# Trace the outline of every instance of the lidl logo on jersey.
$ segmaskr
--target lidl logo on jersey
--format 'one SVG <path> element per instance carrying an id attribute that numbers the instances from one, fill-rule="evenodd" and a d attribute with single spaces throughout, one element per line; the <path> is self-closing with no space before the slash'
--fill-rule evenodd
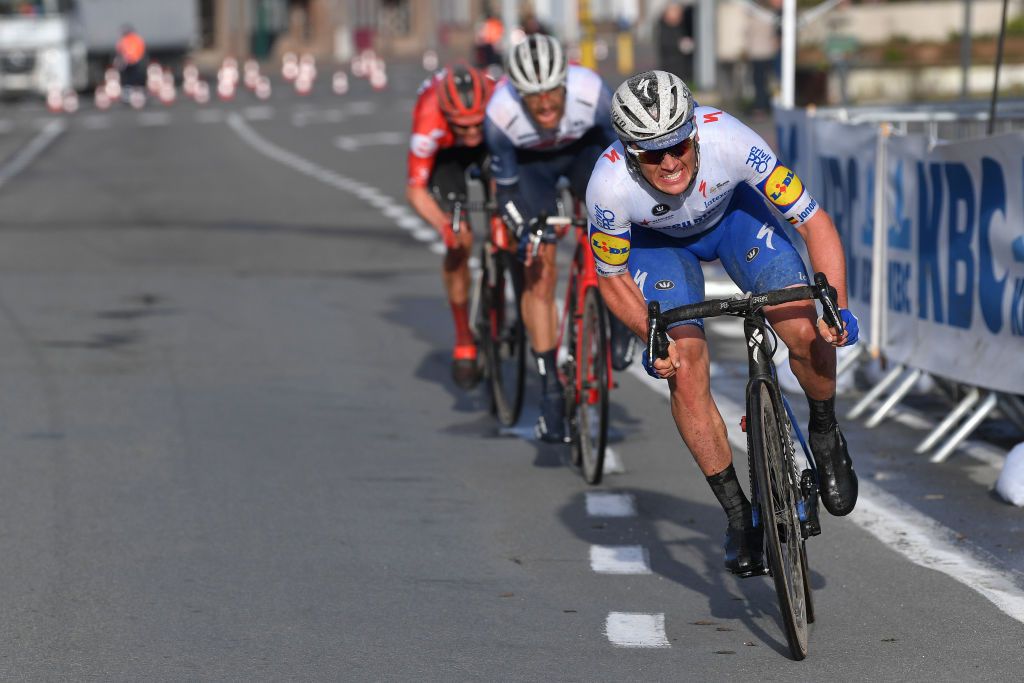
<path id="1" fill-rule="evenodd" d="M 803 191 L 802 183 L 792 170 L 780 165 L 771 173 L 765 186 L 765 193 L 774 205 L 783 206 L 791 204 L 799 198 Z"/>
<path id="2" fill-rule="evenodd" d="M 591 237 L 591 243 L 592 249 L 596 257 L 601 261 L 610 265 L 620 265 L 626 262 L 629 254 L 630 244 L 628 240 L 619 237 L 598 232 L 592 232 Z"/>

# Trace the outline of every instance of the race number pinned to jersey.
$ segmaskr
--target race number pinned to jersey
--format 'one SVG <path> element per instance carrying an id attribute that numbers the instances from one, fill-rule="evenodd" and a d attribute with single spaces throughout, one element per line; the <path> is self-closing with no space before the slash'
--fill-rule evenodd
<path id="1" fill-rule="evenodd" d="M 793 171 L 784 166 L 780 165 L 773 170 L 765 184 L 764 192 L 771 202 L 778 206 L 788 206 L 797 201 L 803 192 L 802 183 Z"/>
<path id="2" fill-rule="evenodd" d="M 595 256 L 604 263 L 615 266 L 624 264 L 628 258 L 630 247 L 630 243 L 627 239 L 592 230 L 590 236 L 591 246 Z"/>

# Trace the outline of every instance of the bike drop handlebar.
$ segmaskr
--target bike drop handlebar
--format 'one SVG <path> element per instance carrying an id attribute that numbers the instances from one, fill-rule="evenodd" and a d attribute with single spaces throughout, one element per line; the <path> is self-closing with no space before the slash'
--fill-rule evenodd
<path id="1" fill-rule="evenodd" d="M 538 216 L 538 220 L 529 237 L 529 246 L 531 258 L 536 258 L 541 243 L 552 234 L 550 229 L 572 225 L 586 225 L 585 220 L 572 218 L 573 217 L 557 215 L 550 216 L 543 213 Z"/>
<path id="2" fill-rule="evenodd" d="M 715 299 L 677 307 L 662 313 L 658 301 L 651 301 L 648 305 L 648 353 L 650 358 L 666 358 L 668 353 L 667 325 L 685 320 L 731 315 L 745 317 L 764 307 L 804 300 L 815 299 L 822 303 L 824 320 L 830 327 L 837 328 L 841 337 L 844 329 L 836 301 L 837 294 L 835 288 L 831 287 L 824 273 L 815 273 L 813 285 L 775 290 L 756 295 L 732 299 Z"/>

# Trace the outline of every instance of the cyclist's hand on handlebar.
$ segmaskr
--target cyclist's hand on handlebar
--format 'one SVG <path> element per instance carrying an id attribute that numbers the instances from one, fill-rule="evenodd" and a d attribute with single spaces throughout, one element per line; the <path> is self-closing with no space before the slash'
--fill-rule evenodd
<path id="1" fill-rule="evenodd" d="M 446 222 L 439 230 L 440 235 L 447 249 L 451 250 L 460 246 L 459 236 L 454 233 L 452 225 L 450 222 Z"/>
<path id="2" fill-rule="evenodd" d="M 845 329 L 841 337 L 838 333 L 838 329 L 828 326 L 823 318 L 819 318 L 817 322 L 818 331 L 822 338 L 834 346 L 852 346 L 859 340 L 859 326 L 857 317 L 848 309 L 842 308 L 838 310 Z"/>
<path id="3" fill-rule="evenodd" d="M 533 262 L 536 252 L 542 243 L 552 243 L 556 241 L 554 233 L 546 223 L 546 215 L 531 218 L 520 232 L 518 255 L 527 267 Z"/>
<path id="4" fill-rule="evenodd" d="M 669 339 L 668 352 L 668 357 L 664 359 L 655 359 L 653 365 L 650 360 L 647 348 L 643 349 L 642 362 L 644 368 L 650 376 L 656 379 L 667 379 L 675 375 L 676 371 L 680 366 L 678 355 L 675 344 Z"/>

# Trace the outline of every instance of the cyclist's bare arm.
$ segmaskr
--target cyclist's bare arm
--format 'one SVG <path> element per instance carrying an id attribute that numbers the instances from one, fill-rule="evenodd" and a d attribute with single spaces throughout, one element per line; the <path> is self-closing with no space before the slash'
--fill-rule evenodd
<path id="1" fill-rule="evenodd" d="M 619 275 L 603 276 L 598 278 L 599 291 L 608 309 L 621 320 L 642 340 L 647 340 L 647 305 L 642 293 L 627 271 Z M 653 363 L 654 368 L 662 378 L 669 378 L 679 366 L 678 353 L 674 344 L 669 344 L 669 355 L 667 359 L 655 359 Z"/>
<path id="2" fill-rule="evenodd" d="M 409 185 L 407 189 L 407 199 L 419 216 L 441 234 L 451 218 L 441 207 L 427 188 Z"/>
<path id="3" fill-rule="evenodd" d="M 840 236 L 831 218 L 824 209 L 820 209 L 796 230 L 805 241 L 810 259 L 811 272 L 822 272 L 827 276 L 829 283 L 837 290 L 837 300 L 840 308 L 848 308 L 845 256 Z M 818 325 L 819 331 L 824 338 L 836 337 L 838 330 L 829 327 L 820 319 Z M 846 342 L 846 333 L 834 343 L 840 346 Z"/>

